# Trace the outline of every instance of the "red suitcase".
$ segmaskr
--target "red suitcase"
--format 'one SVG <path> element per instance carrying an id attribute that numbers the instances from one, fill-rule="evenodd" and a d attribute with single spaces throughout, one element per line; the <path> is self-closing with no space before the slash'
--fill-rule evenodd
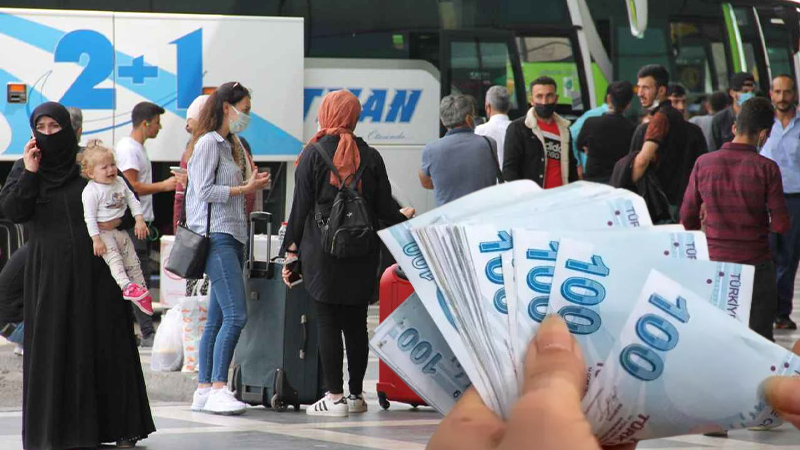
<path id="1" fill-rule="evenodd" d="M 397 264 L 394 264 L 386 269 L 381 278 L 379 293 L 379 316 L 381 323 L 404 301 L 414 292 L 413 287 Z M 379 367 L 379 380 L 377 384 L 377 393 L 380 406 L 384 409 L 390 408 L 390 400 L 411 404 L 414 407 L 427 405 L 424 400 L 411 390 L 396 373 L 391 370 L 384 362 L 380 360 Z"/>

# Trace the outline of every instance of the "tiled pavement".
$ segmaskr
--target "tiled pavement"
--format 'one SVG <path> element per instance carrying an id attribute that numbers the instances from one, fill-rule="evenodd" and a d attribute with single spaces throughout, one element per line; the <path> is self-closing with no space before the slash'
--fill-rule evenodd
<path id="1" fill-rule="evenodd" d="M 377 376 L 377 359 L 371 357 L 365 386 L 370 405 L 369 413 L 344 419 L 315 418 L 293 411 L 278 413 L 262 407 L 251 407 L 243 417 L 225 417 L 189 412 L 189 403 L 164 403 L 152 405 L 158 432 L 139 444 L 139 448 L 158 450 L 214 450 L 219 449 L 242 450 L 258 449 L 262 450 L 325 449 L 335 450 L 356 449 L 406 450 L 423 449 L 441 419 L 440 415 L 429 408 L 412 409 L 410 406 L 394 402 L 388 411 L 380 411 L 375 400 L 375 384 Z M 725 439 L 700 436 L 688 436 L 640 443 L 639 449 L 772 450 L 800 450 L 800 431 L 785 425 L 777 430 L 765 432 L 738 431 L 730 433 L 730 438 Z M 21 449 L 20 430 L 21 413 L 16 411 L 0 412 L 0 450 Z M 800 338 L 800 333 L 777 331 L 778 342 L 787 347 Z M 377 325 L 377 310 L 370 310 L 370 330 Z M 143 353 L 143 362 L 147 362 L 149 355 Z M 794 311 L 800 312 L 800 301 Z M 800 321 L 800 314 L 795 315 L 795 319 Z"/>

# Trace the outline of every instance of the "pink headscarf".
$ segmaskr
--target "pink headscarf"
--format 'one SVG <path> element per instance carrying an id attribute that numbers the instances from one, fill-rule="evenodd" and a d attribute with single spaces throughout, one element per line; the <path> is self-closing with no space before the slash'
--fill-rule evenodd
<path id="1" fill-rule="evenodd" d="M 348 90 L 339 90 L 327 94 L 323 99 L 318 112 L 318 119 L 321 129 L 311 138 L 310 143 L 314 143 L 326 135 L 339 135 L 340 139 L 333 160 L 334 165 L 338 170 L 343 181 L 356 173 L 360 165 L 360 155 L 353 132 L 358 122 L 361 112 L 361 105 L 357 97 Z M 338 188 L 341 184 L 335 174 L 331 173 L 330 183 Z"/>

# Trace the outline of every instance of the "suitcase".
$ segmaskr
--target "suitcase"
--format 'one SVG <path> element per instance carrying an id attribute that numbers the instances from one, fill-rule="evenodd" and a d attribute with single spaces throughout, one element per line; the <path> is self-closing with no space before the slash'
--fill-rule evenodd
<path id="1" fill-rule="evenodd" d="M 311 304 L 312 300 L 302 284 L 288 290 L 280 276 L 280 267 L 270 261 L 254 261 L 254 231 L 257 223 L 266 221 L 267 235 L 271 234 L 271 214 L 263 212 L 253 212 L 251 216 L 249 254 L 246 265 L 248 321 L 243 330 L 235 351 L 233 375 L 231 379 L 231 386 L 239 400 L 252 405 L 260 404 L 280 412 L 284 411 L 291 405 L 298 411 L 301 404 L 312 404 L 324 395 L 321 379 L 315 314 Z M 270 255 L 270 238 L 266 255 Z"/>
<path id="2" fill-rule="evenodd" d="M 397 264 L 395 264 L 386 269 L 380 280 L 380 289 L 379 318 L 382 322 L 403 302 L 414 292 L 413 287 Z M 405 384 L 403 380 L 382 361 L 379 362 L 379 380 L 377 384 L 377 392 L 379 404 L 386 411 L 390 406 L 390 400 L 408 403 L 413 407 L 426 406 L 425 402 Z"/>

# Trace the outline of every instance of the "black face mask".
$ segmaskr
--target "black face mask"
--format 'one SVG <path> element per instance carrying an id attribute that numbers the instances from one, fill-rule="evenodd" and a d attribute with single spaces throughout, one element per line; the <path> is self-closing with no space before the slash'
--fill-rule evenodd
<path id="1" fill-rule="evenodd" d="M 75 140 L 74 133 L 70 130 L 62 128 L 62 130 L 53 134 L 47 135 L 35 130 L 33 131 L 37 146 L 41 151 L 41 164 L 44 169 L 57 168 L 63 165 L 74 164 L 75 154 Z"/>
<path id="2" fill-rule="evenodd" d="M 535 104 L 534 106 L 536 114 L 539 118 L 548 119 L 552 117 L 555 112 L 556 104 L 552 103 L 553 104 Z"/>

